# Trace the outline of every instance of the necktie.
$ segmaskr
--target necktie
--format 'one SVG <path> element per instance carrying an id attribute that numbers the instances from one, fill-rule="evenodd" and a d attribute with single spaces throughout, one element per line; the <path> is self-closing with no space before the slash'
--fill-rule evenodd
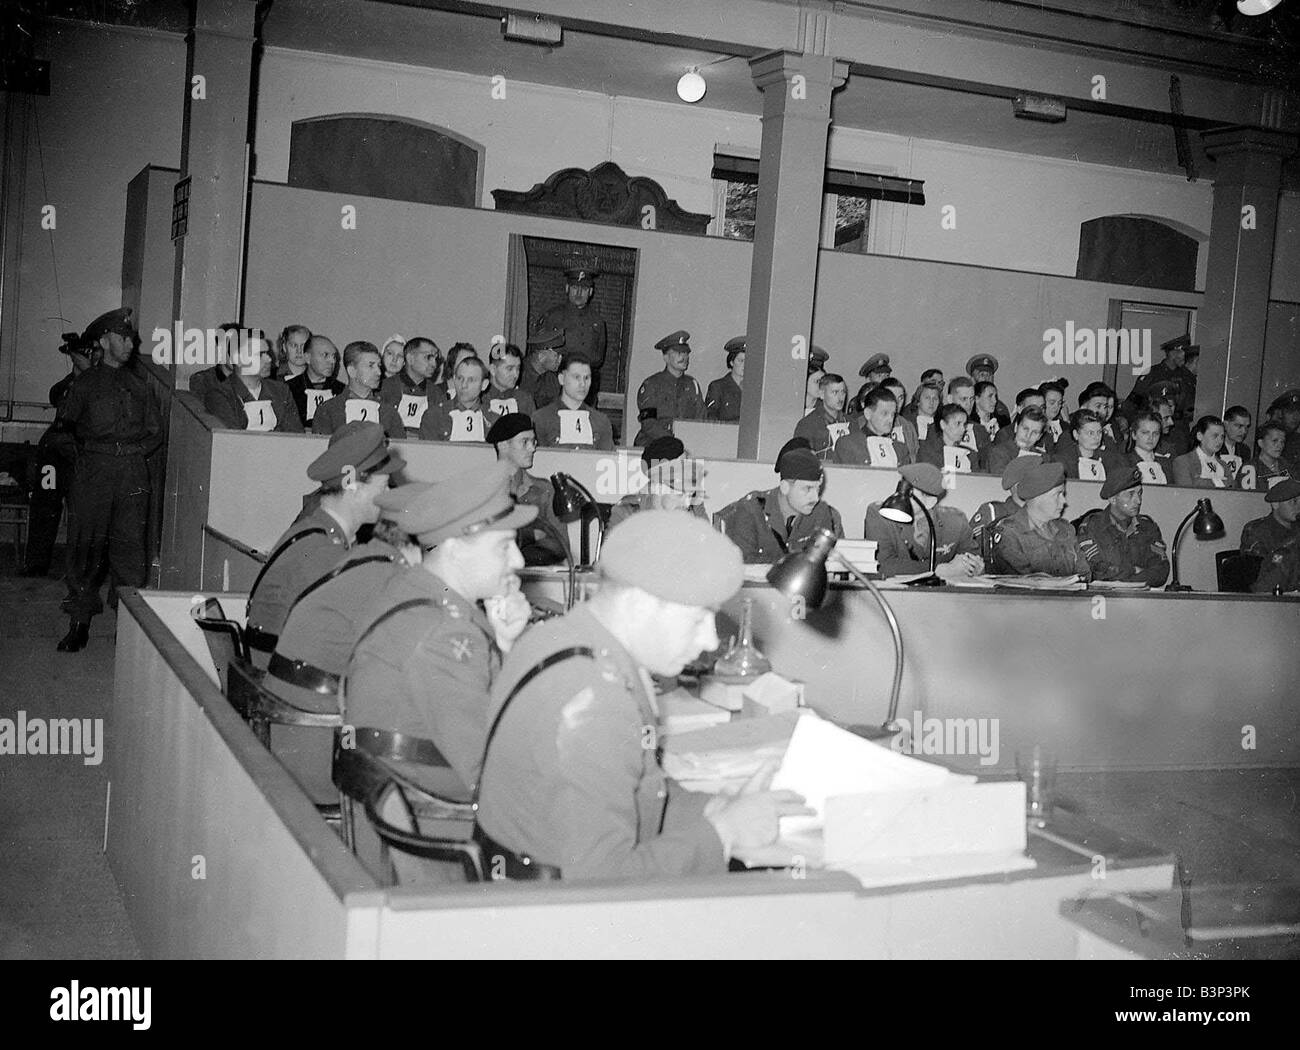
<path id="1" fill-rule="evenodd" d="M 786 518 L 785 526 L 786 536 L 789 537 L 792 531 L 794 520 L 795 522 L 796 515 L 792 515 Z"/>

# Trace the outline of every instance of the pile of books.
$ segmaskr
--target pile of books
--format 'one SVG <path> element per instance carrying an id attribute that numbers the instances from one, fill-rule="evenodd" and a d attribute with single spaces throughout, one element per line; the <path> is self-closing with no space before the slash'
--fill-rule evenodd
<path id="1" fill-rule="evenodd" d="M 838 541 L 834 550 L 860 572 L 870 575 L 879 573 L 877 558 L 877 541 L 845 538 Z M 843 566 L 837 563 L 837 559 L 833 556 L 827 561 L 827 571 L 834 572 L 842 570 Z"/>

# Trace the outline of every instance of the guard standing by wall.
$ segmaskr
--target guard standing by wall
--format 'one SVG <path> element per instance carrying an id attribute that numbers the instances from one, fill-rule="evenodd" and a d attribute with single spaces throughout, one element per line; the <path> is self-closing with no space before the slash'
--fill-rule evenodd
<path id="1" fill-rule="evenodd" d="M 608 335 L 606 322 L 591 305 L 597 270 L 579 267 L 566 270 L 566 300 L 552 306 L 541 315 L 534 326 L 536 332 L 559 329 L 565 333 L 565 348 L 567 352 L 581 352 L 590 360 L 592 371 L 592 382 L 585 403 L 597 406 L 597 396 L 601 388 L 601 370 L 606 359 Z"/>
<path id="2" fill-rule="evenodd" d="M 162 442 L 162 423 L 158 404 L 139 369 L 133 363 L 139 338 L 130 320 L 131 310 L 125 307 L 97 317 L 83 335 L 83 344 L 101 348 L 103 359 L 75 380 L 56 416 L 56 427 L 71 433 L 76 441 L 77 461 L 69 498 L 68 564 L 67 569 L 68 597 L 63 604 L 71 619 L 68 634 L 57 644 L 60 651 L 77 652 L 86 646 L 91 618 L 103 610 L 99 592 L 107 571 L 111 571 L 114 586 L 144 587 L 147 579 L 146 534 L 151 488 L 146 459 Z"/>

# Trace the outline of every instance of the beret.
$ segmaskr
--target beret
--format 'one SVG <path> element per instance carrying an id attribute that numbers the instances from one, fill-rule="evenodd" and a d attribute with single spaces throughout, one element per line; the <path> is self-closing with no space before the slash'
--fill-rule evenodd
<path id="1" fill-rule="evenodd" d="M 741 552 L 733 542 L 693 514 L 668 510 L 645 510 L 630 517 L 611 529 L 602 546 L 598 566 L 605 578 L 635 587 L 664 600 L 693 607 L 717 608 L 733 596 L 743 583 L 744 571 Z"/>
<path id="2" fill-rule="evenodd" d="M 689 340 L 691 335 L 684 330 L 679 330 L 659 340 L 654 347 L 664 352 L 671 350 L 690 350 Z"/>
<path id="3" fill-rule="evenodd" d="M 966 371 L 968 375 L 972 374 L 977 369 L 982 369 L 994 372 L 998 370 L 999 364 L 997 358 L 990 354 L 978 354 L 970 358 L 966 364 Z"/>
<path id="4" fill-rule="evenodd" d="M 899 471 L 900 475 L 915 488 L 920 491 L 936 497 L 942 496 L 944 492 L 943 477 L 939 468 L 929 463 L 913 463 L 904 465 Z"/>
<path id="5" fill-rule="evenodd" d="M 781 448 L 775 460 L 774 471 L 779 473 L 780 469 L 780 461 L 785 454 L 795 449 L 806 449 L 811 451 L 811 443 L 806 437 L 796 436 L 788 440 Z"/>
<path id="6" fill-rule="evenodd" d="M 679 438 L 668 435 L 656 438 L 648 443 L 643 450 L 641 458 L 644 465 L 648 468 L 658 461 L 675 460 L 685 455 L 685 447 Z"/>
<path id="7" fill-rule="evenodd" d="M 1110 472 L 1103 483 L 1100 491 L 1101 499 L 1107 499 L 1129 489 L 1142 485 L 1141 474 L 1135 466 L 1130 472 L 1117 470 Z"/>
<path id="8" fill-rule="evenodd" d="M 373 422 L 354 422 L 346 424 L 331 435 L 327 449 L 308 466 L 307 474 L 310 479 L 325 484 L 346 479 L 349 467 L 358 474 L 395 474 L 405 466 L 405 462 L 396 450 L 389 448 L 386 436 L 381 426 Z"/>
<path id="9" fill-rule="evenodd" d="M 871 356 L 862 366 L 859 371 L 859 376 L 865 377 L 876 371 L 883 371 L 892 373 L 889 355 L 881 353 Z"/>
<path id="10" fill-rule="evenodd" d="M 535 430 L 534 423 L 528 414 L 521 412 L 511 412 L 503 415 L 490 427 L 486 435 L 486 442 L 493 444 L 508 441 L 522 433 Z"/>
<path id="11" fill-rule="evenodd" d="M 131 322 L 132 308 L 128 307 L 123 307 L 102 314 L 95 318 L 83 333 L 83 340 L 88 343 L 94 343 L 105 334 L 114 332 L 126 337 L 130 337 L 136 334 L 134 326 Z"/>
<path id="12" fill-rule="evenodd" d="M 1266 502 L 1273 503 L 1283 502 L 1300 496 L 1300 480 L 1288 479 L 1275 485 L 1267 491 L 1265 496 Z"/>
<path id="13" fill-rule="evenodd" d="M 544 349 L 561 347 L 565 344 L 566 334 L 564 328 L 548 328 L 539 330 L 529 336 L 527 342 L 529 347 Z"/>
<path id="14" fill-rule="evenodd" d="M 598 272 L 593 269 L 581 267 L 564 270 L 567 284 L 594 286 L 594 277 L 598 276 Z"/>
<path id="15" fill-rule="evenodd" d="M 778 472 L 783 480 L 820 481 L 823 476 L 822 464 L 810 449 L 795 448 L 781 456 L 778 462 Z"/>
<path id="16" fill-rule="evenodd" d="M 1031 467 L 1019 482 L 1018 491 L 1022 499 L 1028 500 L 1041 495 L 1056 487 L 1064 484 L 1065 478 L 1064 464 L 1057 462 L 1039 462 Z"/>
<path id="17" fill-rule="evenodd" d="M 422 487 L 405 506 L 388 517 L 405 532 L 418 538 L 422 546 L 434 545 L 450 537 L 473 535 L 483 531 L 513 531 L 532 521 L 539 512 L 537 506 L 516 503 L 508 488 L 513 471 L 507 464 L 497 463 L 487 470 L 476 468 L 431 485 Z"/>
<path id="18" fill-rule="evenodd" d="M 1002 486 L 1004 490 L 1011 491 L 1015 485 L 1021 482 L 1030 468 L 1042 462 L 1042 455 L 1031 455 L 1029 456 L 1020 456 L 1012 461 L 1005 469 L 1002 475 Z"/>

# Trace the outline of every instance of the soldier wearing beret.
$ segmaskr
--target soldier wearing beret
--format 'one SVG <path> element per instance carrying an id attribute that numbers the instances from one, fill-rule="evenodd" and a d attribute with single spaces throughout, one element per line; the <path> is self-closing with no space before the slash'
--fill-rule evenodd
<path id="1" fill-rule="evenodd" d="M 499 417 L 512 413 L 520 413 L 531 416 L 537 407 L 530 393 L 520 388 L 518 384 L 523 364 L 523 356 L 519 347 L 513 344 L 494 342 L 489 351 L 488 369 L 491 381 L 482 398 L 483 402 L 490 411 Z"/>
<path id="2" fill-rule="evenodd" d="M 676 437 L 666 436 L 651 441 L 642 452 L 642 468 L 647 480 L 645 486 L 638 492 L 625 496 L 611 509 L 609 523 L 611 528 L 638 512 L 655 509 L 670 510 L 686 510 L 708 521 L 698 489 L 704 474 L 702 464 L 687 456 L 684 445 Z"/>
<path id="3" fill-rule="evenodd" d="M 563 355 L 566 335 L 563 329 L 553 328 L 536 332 L 528 337 L 528 353 L 521 367 L 518 387 L 532 397 L 535 411 L 545 407 L 558 399 L 560 395 L 560 385 L 557 374 Z"/>
<path id="4" fill-rule="evenodd" d="M 969 521 L 959 509 L 940 505 L 945 491 L 941 470 L 930 463 L 904 465 L 899 472 L 929 512 L 934 522 L 934 539 L 937 575 L 943 579 L 966 578 L 983 572 L 984 566 L 978 542 L 974 539 Z M 864 522 L 864 538 L 877 541 L 877 561 L 883 576 L 907 575 L 926 571 L 929 567 L 932 535 L 924 514 L 915 509 L 911 524 L 887 520 L 880 512 L 881 502 L 873 502 L 868 507 Z"/>
<path id="5" fill-rule="evenodd" d="M 146 458 L 162 444 L 162 423 L 158 403 L 134 360 L 138 342 L 129 307 L 101 315 L 84 331 L 82 344 L 101 348 L 102 360 L 74 380 L 56 415 L 54 426 L 59 433 L 72 435 L 76 446 L 76 463 L 68 501 L 68 529 L 67 596 L 62 607 L 70 616 L 69 631 L 58 644 L 59 651 L 76 652 L 86 646 L 91 618 L 103 609 L 99 593 L 107 572 L 116 586 L 143 587 L 147 579 L 146 536 L 151 484 Z"/>
<path id="6" fill-rule="evenodd" d="M 836 442 L 850 432 L 851 424 L 844 410 L 848 395 L 847 385 L 842 376 L 835 373 L 823 373 L 819 382 L 820 398 L 811 411 L 795 425 L 794 436 L 807 438 L 811 449 L 818 458 L 824 461 L 830 458 Z"/>
<path id="7" fill-rule="evenodd" d="M 342 392 L 346 385 L 335 376 L 339 357 L 336 346 L 328 337 L 314 333 L 308 340 L 305 349 L 305 367 L 302 372 L 290 378 L 286 384 L 293 398 L 300 417 L 305 426 L 313 423 L 315 414 L 320 405 Z M 195 387 L 191 379 L 191 391 Z"/>
<path id="8" fill-rule="evenodd" d="M 1109 502 L 1107 507 L 1095 509 L 1084 516 L 1076 531 L 1079 545 L 1090 565 L 1093 579 L 1098 580 L 1144 583 L 1151 587 L 1163 586 L 1170 573 L 1170 559 L 1158 525 L 1153 519 L 1140 513 L 1143 491 L 1141 474 L 1135 466 L 1125 471 L 1114 471 L 1101 486 L 1101 497 Z"/>
<path id="9" fill-rule="evenodd" d="M 425 440 L 464 442 L 485 442 L 487 432 L 499 417 L 483 405 L 482 398 L 489 384 L 486 365 L 476 356 L 463 356 L 457 364 L 453 376 L 455 395 L 452 400 L 431 406 L 425 413 L 419 428 L 419 438 Z"/>
<path id="10" fill-rule="evenodd" d="M 273 357 L 270 343 L 261 329 L 253 329 L 234 336 L 244 343 L 239 354 L 240 365 L 222 378 L 208 384 L 204 398 L 204 408 L 219 420 L 224 427 L 243 430 L 303 433 L 304 427 L 288 386 L 272 377 Z"/>
<path id="11" fill-rule="evenodd" d="M 427 487 L 394 515 L 394 524 L 417 539 L 423 553 L 420 564 L 394 575 L 362 614 L 363 627 L 348 663 L 344 700 L 345 717 L 355 726 L 396 732 L 430 741 L 462 785 L 460 792 L 448 792 L 446 768 L 405 764 L 403 770 L 428 790 L 456 795 L 477 782 L 487 734 L 489 690 L 502 660 L 527 625 L 530 609 L 519 588 L 518 570 L 524 566 L 514 535 L 537 516 L 536 507 L 516 504 L 509 493 L 510 467 L 499 463 L 487 471 L 476 469 Z"/>
<path id="12" fill-rule="evenodd" d="M 533 327 L 536 332 L 559 330 L 563 332 L 565 351 L 582 353 L 592 365 L 592 382 L 586 402 L 594 407 L 600 388 L 601 370 L 606 360 L 608 336 L 606 322 L 591 305 L 597 271 L 588 267 L 574 267 L 566 271 L 566 301 L 552 306 L 539 317 Z"/>
<path id="13" fill-rule="evenodd" d="M 678 419 L 701 419 L 704 415 L 704 400 L 698 382 L 687 373 L 690 357 L 689 333 L 680 330 L 658 341 L 654 347 L 662 351 L 665 365 L 664 369 L 646 379 L 639 388 L 637 396 L 638 417 L 641 427 L 633 443 L 639 447 L 658 437 L 671 435 L 674 421 Z"/>
<path id="14" fill-rule="evenodd" d="M 390 439 L 399 440 L 405 437 L 405 427 L 395 408 L 381 401 L 378 392 L 382 376 L 381 356 L 379 349 L 369 342 L 358 341 L 347 344 L 342 358 L 348 377 L 348 386 L 336 396 L 322 403 L 315 413 L 312 422 L 312 433 L 329 435 L 347 423 L 358 422 L 378 422 Z"/>
<path id="15" fill-rule="evenodd" d="M 1013 459 L 1002 473 L 1001 483 L 1003 490 L 1008 492 L 1008 498 L 1003 501 L 989 501 L 982 504 L 971 519 L 973 537 L 979 543 L 982 556 L 987 565 L 992 563 L 993 526 L 999 521 L 1015 513 L 1023 507 L 1025 503 L 1018 490 L 1019 483 L 1031 468 L 1043 462 L 1045 457 L 1032 455 Z"/>
<path id="16" fill-rule="evenodd" d="M 407 484 L 381 492 L 375 500 L 381 516 L 369 541 L 352 546 L 330 570 L 306 587 L 290 606 L 262 682 L 263 687 L 282 700 L 304 710 L 336 714 L 338 688 L 350 654 L 363 628 L 361 617 L 371 601 L 393 575 L 420 560 L 420 552 L 409 536 L 392 523 L 392 518 L 428 485 Z M 332 732 L 316 728 L 271 725 L 271 749 L 317 805 L 338 800 L 331 779 Z"/>
<path id="17" fill-rule="evenodd" d="M 718 512 L 714 521 L 740 550 L 746 563 L 775 563 L 787 554 L 805 549 L 820 529 L 827 529 L 840 538 L 844 536 L 840 512 L 820 498 L 824 477 L 821 463 L 806 445 L 806 439 L 794 438 L 781 449 L 775 469 L 781 478 L 778 486 L 770 490 L 752 492 Z"/>
<path id="18" fill-rule="evenodd" d="M 408 439 L 417 437 L 425 414 L 430 406 L 446 401 L 446 389 L 436 380 L 441 361 L 440 349 L 430 338 L 417 336 L 405 342 L 403 349 L 403 365 L 400 370 L 384 379 L 379 392 L 380 400 L 395 410 L 401 419 Z"/>
<path id="19" fill-rule="evenodd" d="M 746 336 L 736 336 L 725 344 L 727 374 L 709 383 L 705 398 L 705 414 L 707 419 L 728 422 L 739 421 L 746 352 Z"/>
<path id="20" fill-rule="evenodd" d="M 1026 502 L 1022 508 L 993 526 L 993 569 L 999 573 L 1024 575 L 1038 573 L 1061 577 L 1077 575 L 1086 580 L 1092 575 L 1089 563 L 1079 546 L 1073 527 L 1060 516 L 1066 504 L 1064 466 L 1058 462 L 1044 462 L 1029 468 L 1018 483 L 1019 496 Z"/>
<path id="21" fill-rule="evenodd" d="M 1267 594 L 1279 589 L 1284 593 L 1300 589 L 1300 480 L 1288 479 L 1270 488 L 1264 497 L 1272 510 L 1265 517 L 1248 522 L 1243 529 L 1239 548 L 1244 552 L 1261 557 L 1261 570 L 1251 591 Z"/>
<path id="22" fill-rule="evenodd" d="M 994 355 L 985 353 L 972 356 L 966 363 L 966 372 L 976 387 L 982 382 L 995 383 L 994 378 L 999 367 L 998 359 Z M 991 408 L 991 412 L 1001 425 L 1009 425 L 1010 413 L 1006 405 L 994 396 L 995 400 Z M 972 419 L 976 418 L 972 413 Z"/>
<path id="23" fill-rule="evenodd" d="M 501 416 L 490 428 L 486 439 L 494 446 L 498 461 L 510 469 L 509 492 L 516 502 L 537 507 L 537 519 L 518 529 L 516 541 L 527 565 L 549 565 L 565 561 L 569 550 L 566 529 L 555 516 L 552 506 L 552 485 L 530 474 L 538 444 L 533 422 L 529 416 L 520 411 Z"/>
<path id="24" fill-rule="evenodd" d="M 613 426 L 604 413 L 587 405 L 585 401 L 590 385 L 591 366 L 582 354 L 573 353 L 564 355 L 558 374 L 561 397 L 540 408 L 532 415 L 539 446 L 578 449 L 614 450 Z"/>
<path id="25" fill-rule="evenodd" d="M 844 464 L 860 464 L 895 469 L 913 460 L 905 444 L 893 435 L 898 404 L 896 396 L 886 388 L 879 386 L 867 392 L 863 405 L 861 424 L 839 438 L 834 447 L 834 462 Z"/>
<path id="26" fill-rule="evenodd" d="M 315 510 L 297 519 L 274 546 L 251 589 L 248 605 L 246 636 L 258 666 L 265 666 L 274 650 L 288 610 L 306 588 L 330 571 L 352 545 L 361 526 L 377 522 L 380 513 L 376 500 L 388 487 L 389 479 L 406 465 L 399 454 L 390 448 L 378 423 L 349 423 L 335 432 L 327 449 L 308 467 L 308 478 L 319 483 L 319 503 Z"/>
<path id="27" fill-rule="evenodd" d="M 711 797 L 686 791 L 666 778 L 659 759 L 656 698 L 650 675 L 674 676 L 701 652 L 716 648 L 715 610 L 739 589 L 743 576 L 740 554 L 728 540 L 691 515 L 646 510 L 610 530 L 600 556 L 601 584 L 595 596 L 563 617 L 535 626 L 513 648 L 492 689 L 492 717 L 480 791 L 478 835 L 489 870 L 513 879 L 649 879 L 725 872 L 730 858 L 768 864 L 791 858 L 777 843 L 780 817 L 810 812 L 797 794 L 765 790 L 773 769 L 765 766 L 739 795 Z"/>

